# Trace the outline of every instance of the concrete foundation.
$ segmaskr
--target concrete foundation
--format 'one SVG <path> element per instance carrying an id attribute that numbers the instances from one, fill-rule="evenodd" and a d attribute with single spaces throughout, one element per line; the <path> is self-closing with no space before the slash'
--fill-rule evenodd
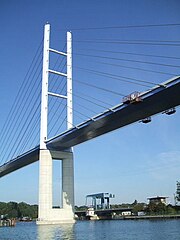
<path id="1" fill-rule="evenodd" d="M 54 151 L 50 152 L 49 150 L 40 150 L 39 169 L 39 206 L 37 224 L 52 224 L 67 223 L 71 223 L 75 222 L 74 217 L 74 177 L 73 156 L 73 152 L 64 152 Z M 56 159 L 62 160 L 62 209 L 53 209 L 52 202 L 52 164 L 53 158 Z"/>

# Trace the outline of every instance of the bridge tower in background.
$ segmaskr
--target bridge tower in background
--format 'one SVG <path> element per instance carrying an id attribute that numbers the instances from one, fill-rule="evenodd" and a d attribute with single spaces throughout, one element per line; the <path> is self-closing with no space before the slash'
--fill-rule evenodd
<path id="1" fill-rule="evenodd" d="M 41 110 L 41 118 L 40 141 L 39 166 L 39 204 L 38 217 L 37 224 L 45 224 L 70 223 L 74 222 L 74 177 L 73 154 L 73 149 L 71 148 L 66 151 L 62 152 L 57 149 L 47 149 L 46 143 L 47 139 L 48 127 L 48 96 L 63 98 L 67 100 L 67 129 L 72 128 L 73 124 L 72 101 L 72 36 L 71 32 L 67 32 L 67 53 L 61 52 L 50 48 L 50 24 L 47 23 L 44 28 L 44 43 L 43 62 L 42 85 Z M 58 209 L 53 209 L 52 202 L 53 197 L 52 190 L 52 179 L 53 175 L 52 166 L 53 159 L 60 160 L 62 161 L 62 208 Z M 48 83 L 49 73 L 65 76 L 67 79 L 67 96 L 61 95 L 54 93 L 48 91 Z M 49 52 L 53 52 L 67 57 L 67 72 L 66 74 L 49 69 Z"/>

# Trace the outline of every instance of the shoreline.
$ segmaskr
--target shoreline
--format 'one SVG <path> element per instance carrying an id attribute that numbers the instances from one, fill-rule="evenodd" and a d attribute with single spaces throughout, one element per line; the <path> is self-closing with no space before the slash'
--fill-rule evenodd
<path id="1" fill-rule="evenodd" d="M 159 219 L 178 219 L 180 218 L 180 214 L 175 214 L 177 215 L 153 215 L 137 216 L 118 216 L 114 218 L 111 219 L 113 220 L 142 220 L 146 219 L 144 220 Z"/>
<path id="2" fill-rule="evenodd" d="M 86 217 L 88 216 L 80 216 L 77 218 L 76 219 L 77 221 L 88 220 L 92 221 L 105 220 L 158 220 L 175 219 L 180 219 L 180 214 L 175 214 L 171 215 L 165 214 L 163 215 L 142 215 L 144 216 L 128 215 L 124 216 L 120 215 L 116 215 L 112 216 L 108 215 L 97 215 Z"/>

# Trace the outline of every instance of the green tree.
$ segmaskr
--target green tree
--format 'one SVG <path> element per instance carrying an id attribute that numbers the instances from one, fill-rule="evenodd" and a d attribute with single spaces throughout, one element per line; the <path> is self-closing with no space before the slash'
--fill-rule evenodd
<path id="1" fill-rule="evenodd" d="M 138 204 L 138 201 L 136 199 L 132 204 L 132 206 L 134 206 Z"/>
<path id="2" fill-rule="evenodd" d="M 167 206 L 163 203 L 157 203 L 159 204 L 154 203 L 150 203 L 146 209 L 147 214 L 153 215 L 154 214 L 161 214 L 159 215 L 168 214 L 174 214 L 176 213 L 175 208 L 174 210 L 171 206 Z"/>
<path id="3" fill-rule="evenodd" d="M 171 215 L 176 214 L 176 211 L 172 206 L 168 205 L 166 210 L 167 214 L 173 214 Z"/>
<path id="4" fill-rule="evenodd" d="M 9 218 L 14 218 L 18 217 L 19 212 L 18 211 L 18 204 L 15 202 L 10 202 L 6 204 L 5 213 L 6 214 L 7 214 Z"/>
<path id="5" fill-rule="evenodd" d="M 144 203 L 137 203 L 137 204 L 133 206 L 133 213 L 136 214 L 139 212 L 144 211 L 145 207 L 146 204 Z"/>
<path id="6" fill-rule="evenodd" d="M 38 207 L 37 205 L 30 205 L 26 203 L 22 202 L 18 204 L 19 203 L 14 202 L 4 203 L 5 202 L 0 202 L 0 215 L 7 215 L 8 218 L 19 218 L 25 216 L 35 219 L 36 217 L 37 219 Z"/>

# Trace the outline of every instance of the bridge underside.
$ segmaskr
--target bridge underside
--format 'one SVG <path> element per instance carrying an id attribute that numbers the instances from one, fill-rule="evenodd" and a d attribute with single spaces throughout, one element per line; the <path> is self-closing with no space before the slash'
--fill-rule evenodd
<path id="1" fill-rule="evenodd" d="M 157 89 L 151 94 L 146 94 L 142 97 L 142 101 L 138 103 L 134 104 L 121 104 L 111 110 L 109 110 L 102 114 L 83 124 L 81 124 L 74 128 L 54 138 L 47 142 L 47 148 L 52 151 L 68 151 L 69 148 L 96 137 L 138 121 L 148 117 L 165 111 L 166 110 L 180 105 L 180 86 L 179 77 L 176 83 L 160 90 L 161 91 L 156 91 Z M 0 167 L 0 177 L 39 160 L 39 152 L 40 150 L 38 145 L 38 147 L 28 152 L 5 164 Z"/>
<path id="2" fill-rule="evenodd" d="M 47 144 L 48 149 L 63 150 L 99 136 L 122 127 L 123 127 L 151 116 L 177 106 L 180 105 L 180 83 L 172 86 L 147 97 L 142 100 L 144 101 L 134 104 L 128 104 L 119 105 L 119 108 L 113 110 L 115 112 L 109 111 L 100 118 L 92 120 L 90 123 L 78 129 L 74 129 L 70 132 L 65 135 L 61 135 L 55 138 L 49 142 Z"/>
<path id="3" fill-rule="evenodd" d="M 7 164 L 2 165 L 0 168 L 0 177 L 4 176 L 10 173 L 23 167 L 35 162 L 39 160 L 39 148 L 35 148 L 28 152 L 7 163 Z"/>

